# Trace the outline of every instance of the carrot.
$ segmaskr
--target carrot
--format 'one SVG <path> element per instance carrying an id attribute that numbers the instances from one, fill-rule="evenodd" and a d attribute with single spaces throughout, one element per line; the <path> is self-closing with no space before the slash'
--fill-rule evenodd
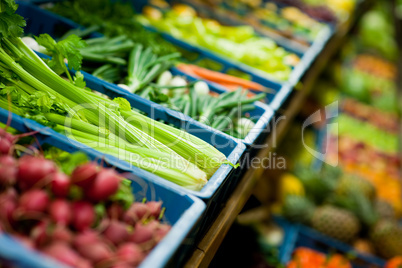
<path id="1" fill-rule="evenodd" d="M 257 83 L 240 78 L 218 72 L 213 71 L 194 65 L 181 63 L 177 67 L 181 70 L 186 72 L 190 71 L 194 74 L 200 77 L 213 82 L 220 83 L 234 84 L 240 86 L 244 88 L 250 89 L 258 91 L 262 91 L 266 92 L 267 89 L 261 85 Z"/>
<path id="2" fill-rule="evenodd" d="M 190 75 L 198 77 L 193 71 L 191 67 L 190 66 L 190 65 L 182 63 L 179 63 L 177 66 L 178 69 Z"/>

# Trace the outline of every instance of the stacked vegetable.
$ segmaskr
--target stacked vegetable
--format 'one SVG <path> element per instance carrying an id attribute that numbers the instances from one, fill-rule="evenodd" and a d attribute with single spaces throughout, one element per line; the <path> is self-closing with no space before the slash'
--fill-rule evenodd
<path id="1" fill-rule="evenodd" d="M 138 17 L 139 21 L 146 25 L 150 25 L 163 32 L 166 32 L 177 38 L 218 53 L 228 58 L 245 64 L 262 71 L 264 75 L 268 75 L 278 80 L 284 80 L 288 79 L 293 67 L 299 62 L 299 57 L 276 45 L 274 41 L 265 37 L 261 37 L 256 34 L 251 26 L 224 26 L 213 20 L 198 17 L 195 10 L 188 6 L 180 4 L 172 6 L 172 9 L 167 8 L 145 7 L 143 11 L 143 15 Z"/>
<path id="2" fill-rule="evenodd" d="M 121 97 L 111 100 L 93 93 L 86 89 L 82 74 L 78 72 L 72 78 L 64 62 L 66 58 L 68 62 L 68 67 L 75 69 L 80 69 L 82 59 L 77 49 L 85 46 L 85 42 L 76 36 L 71 35 L 57 44 L 49 35 L 41 35 L 38 39 L 38 43 L 52 50 L 53 58 L 45 63 L 29 48 L 24 44 L 18 36 L 22 34 L 22 28 L 25 24 L 23 18 L 15 14 L 16 5 L 11 2 L 5 6 L 2 16 L 7 16 L 7 27 L 0 29 L 0 69 L 1 89 L 0 107 L 11 110 L 19 115 L 31 118 L 49 126 L 86 145 L 96 149 L 103 153 L 113 155 L 127 161 L 136 166 L 147 170 L 187 188 L 198 190 L 204 186 L 210 176 L 223 164 L 230 164 L 224 155 L 211 145 L 183 131 L 153 120 L 131 109 L 129 102 Z M 59 76 L 59 72 L 63 72 L 68 76 L 68 81 Z"/>
<path id="3" fill-rule="evenodd" d="M 254 109 L 254 101 L 264 99 L 263 93 L 255 98 L 247 99 L 254 94 L 241 94 L 223 94 L 218 97 L 227 100 L 226 106 L 214 109 L 214 113 L 207 117 L 201 117 L 205 105 L 210 106 L 217 101 L 217 94 L 209 94 L 209 87 L 205 82 L 190 83 L 180 76 L 173 77 L 168 70 L 177 60 L 180 54 L 176 52 L 163 55 L 154 52 L 152 47 L 145 47 L 139 43 L 134 43 L 127 35 L 121 35 L 114 37 L 93 37 L 93 31 L 102 28 L 98 25 L 92 25 L 83 30 L 74 29 L 66 33 L 53 33 L 57 36 L 61 36 L 59 43 L 65 42 L 72 33 L 81 37 L 91 36 L 85 40 L 88 46 L 78 48 L 83 58 L 82 69 L 91 73 L 95 76 L 109 82 L 116 83 L 122 88 L 152 101 L 163 105 L 171 109 L 180 111 L 217 129 L 238 138 L 245 138 L 254 125 L 255 120 L 248 115 L 247 111 Z M 227 82 L 223 85 L 231 91 L 241 88 L 267 92 L 268 90 L 258 84 L 239 78 L 210 71 L 217 77 L 225 77 Z M 40 39 L 35 40 L 30 37 L 23 37 L 24 42 L 32 48 L 52 56 L 55 51 Z M 202 107 L 201 102 L 191 101 L 194 97 L 205 100 Z M 80 22 L 89 22 L 79 16 Z M 85 3 L 77 3 L 74 7 L 81 6 Z M 195 107 L 194 109 L 190 109 L 190 103 Z M 115 5 L 108 2 L 106 6 Z M 116 8 L 123 4 L 117 3 Z M 69 12 L 64 12 L 68 15 L 73 15 Z M 181 104 L 188 102 L 187 106 Z M 193 92 L 198 94 L 189 94 Z"/>
<path id="4" fill-rule="evenodd" d="M 76 166 L 70 175 L 63 173 L 53 161 L 45 158 L 43 154 L 36 152 L 17 144 L 18 139 L 28 134 L 14 136 L 1 127 L 0 132 L 0 143 L 1 147 L 0 158 L 0 202 L 2 209 L 0 213 L 0 232 L 5 232 L 12 235 L 30 249 L 36 249 L 57 260 L 72 267 L 137 267 L 145 257 L 168 232 L 171 226 L 160 222 L 164 210 L 161 209 L 162 202 L 135 202 L 130 185 L 130 181 L 124 179 L 113 168 L 104 168 L 94 163 L 89 162 Z M 63 162 L 71 168 L 71 163 Z M 77 156 L 74 161 L 83 157 Z"/>

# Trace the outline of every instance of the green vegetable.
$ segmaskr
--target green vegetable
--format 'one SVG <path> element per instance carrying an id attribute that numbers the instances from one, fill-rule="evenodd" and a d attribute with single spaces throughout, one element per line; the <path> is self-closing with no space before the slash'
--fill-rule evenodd
<path id="1" fill-rule="evenodd" d="M 206 173 L 212 174 L 224 163 L 229 163 L 224 155 L 212 146 L 197 138 L 185 132 L 155 121 L 132 110 L 127 101 L 119 98 L 114 101 L 104 98 L 77 86 L 71 80 L 67 81 L 54 72 L 23 43 L 19 37 L 7 34 L 2 30 L 0 44 L 0 80 L 2 87 L 0 101 L 0 107 L 11 110 L 17 114 L 37 120 L 60 131 L 62 130 L 72 138 L 76 139 L 104 153 L 122 157 L 134 165 L 152 172 L 186 187 L 196 190 L 201 189 L 206 182 Z M 61 45 L 52 41 L 45 37 L 59 55 L 65 53 L 67 57 L 77 58 L 60 49 Z M 64 120 L 65 123 L 70 121 L 71 128 L 58 124 Z M 109 132 L 99 135 L 102 130 L 107 128 Z M 71 35 L 69 40 L 80 40 Z M 14 24 L 7 27 L 20 27 Z M 82 80 L 78 74 L 77 81 Z M 108 134 L 108 138 L 102 138 Z"/>

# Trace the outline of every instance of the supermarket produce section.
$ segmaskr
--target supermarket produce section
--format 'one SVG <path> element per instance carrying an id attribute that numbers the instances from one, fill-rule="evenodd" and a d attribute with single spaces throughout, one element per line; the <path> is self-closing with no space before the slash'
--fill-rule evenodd
<path id="1" fill-rule="evenodd" d="M 399 267 L 402 263 L 402 199 L 398 78 L 398 51 L 389 3 L 354 0 L 263 0 L 182 0 L 88 1 L 0 0 L 0 255 L 0 267 L 223 267 Z M 392 11 L 402 10 L 402 3 L 395 1 Z M 243 239 L 239 230 L 252 234 Z"/>

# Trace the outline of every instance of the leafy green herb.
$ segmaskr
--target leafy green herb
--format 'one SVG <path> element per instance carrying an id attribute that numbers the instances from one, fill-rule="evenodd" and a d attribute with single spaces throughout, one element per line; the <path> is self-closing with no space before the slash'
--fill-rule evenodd
<path id="1" fill-rule="evenodd" d="M 82 59 L 83 58 L 78 49 L 86 46 L 86 43 L 77 36 L 73 35 L 70 35 L 65 39 L 61 41 L 57 42 L 48 34 L 42 34 L 38 37 L 35 37 L 38 44 L 44 46 L 51 55 L 52 59 L 48 61 L 48 65 L 58 74 L 66 73 L 72 83 L 73 81 L 65 64 L 64 60 L 66 59 L 68 63 L 68 67 L 71 69 L 79 70 L 81 69 Z"/>

